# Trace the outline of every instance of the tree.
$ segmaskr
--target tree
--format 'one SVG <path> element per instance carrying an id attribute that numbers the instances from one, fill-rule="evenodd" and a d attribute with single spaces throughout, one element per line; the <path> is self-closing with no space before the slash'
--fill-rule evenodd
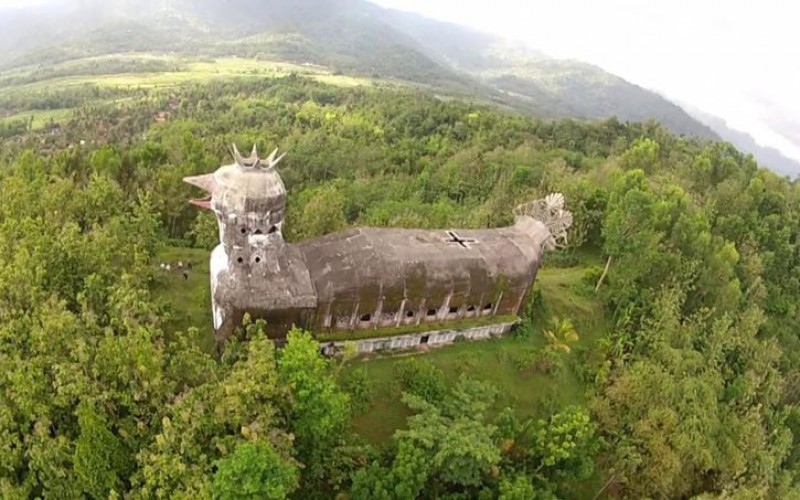
<path id="1" fill-rule="evenodd" d="M 333 482 L 329 486 L 339 487 L 341 471 L 337 470 L 338 461 L 330 459 L 346 443 L 346 430 L 350 414 L 350 405 L 347 394 L 343 392 L 332 375 L 332 367 L 329 361 L 321 356 L 318 344 L 309 333 L 296 329 L 288 332 L 286 345 L 280 352 L 277 364 L 277 371 L 281 386 L 285 388 L 287 397 L 282 406 L 289 429 L 294 435 L 298 459 L 304 464 L 303 483 L 306 488 L 318 488 L 325 491 L 325 483 Z"/>
<path id="2" fill-rule="evenodd" d="M 287 498 L 298 486 L 299 473 L 296 465 L 290 461 L 283 458 L 269 443 L 261 442 L 239 444 L 232 454 L 219 460 L 215 464 L 217 470 L 214 475 L 211 491 L 214 497 L 223 500 L 265 499 L 270 500 L 281 500 Z"/>
<path id="3" fill-rule="evenodd" d="M 80 435 L 75 444 L 74 469 L 82 485 L 83 490 L 96 499 L 107 498 L 113 493 L 118 495 L 124 491 L 123 479 L 128 477 L 133 465 L 132 457 L 119 438 L 114 435 L 107 427 L 107 422 L 88 404 L 83 404 L 78 409 L 78 424 L 80 428 Z"/>
<path id="4" fill-rule="evenodd" d="M 572 322 L 567 318 L 561 319 L 557 318 L 553 318 L 551 328 L 543 332 L 548 343 L 548 347 L 568 353 L 571 352 L 570 344 L 577 342 L 579 340 L 579 336 Z"/>

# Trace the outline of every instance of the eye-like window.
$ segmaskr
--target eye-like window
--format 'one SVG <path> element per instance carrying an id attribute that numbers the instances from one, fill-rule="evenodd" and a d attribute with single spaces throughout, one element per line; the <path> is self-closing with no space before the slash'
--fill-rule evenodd
<path id="1" fill-rule="evenodd" d="M 247 229 L 244 227 L 242 227 L 240 231 L 242 235 L 247 233 Z"/>
<path id="2" fill-rule="evenodd" d="M 242 257 L 238 257 L 237 260 L 238 263 L 240 264 L 244 262 L 244 259 Z"/>
<path id="3" fill-rule="evenodd" d="M 261 258 L 257 256 L 255 259 L 255 261 L 256 263 L 260 263 L 261 262 Z"/>
<path id="4" fill-rule="evenodd" d="M 275 225 L 274 225 L 270 228 L 269 233 L 269 234 L 273 234 L 277 232 L 278 231 L 278 227 Z"/>
<path id="5" fill-rule="evenodd" d="M 257 229 L 254 233 L 254 235 L 263 235 L 263 233 L 261 229 Z"/>

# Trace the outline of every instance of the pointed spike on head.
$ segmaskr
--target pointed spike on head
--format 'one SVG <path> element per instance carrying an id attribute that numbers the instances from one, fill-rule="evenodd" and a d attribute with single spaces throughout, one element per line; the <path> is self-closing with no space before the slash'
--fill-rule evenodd
<path id="1" fill-rule="evenodd" d="M 258 156 L 257 144 L 254 143 L 249 160 L 249 164 L 250 163 L 254 165 L 257 164 L 259 159 Z"/>
<path id="2" fill-rule="evenodd" d="M 286 153 L 284 153 L 282 154 L 272 162 L 271 166 L 274 167 L 286 156 Z"/>
<path id="3" fill-rule="evenodd" d="M 213 194 L 216 184 L 214 178 L 214 174 L 205 174 L 205 175 L 186 177 L 182 180 L 189 184 L 193 185 L 202 189 L 209 193 Z"/>
<path id="4" fill-rule="evenodd" d="M 234 159 L 237 165 L 242 166 L 244 166 L 244 160 L 241 155 L 235 143 L 232 146 L 232 151 Z"/>
<path id="5" fill-rule="evenodd" d="M 279 148 L 275 148 L 266 160 L 266 163 L 271 166 L 275 160 L 275 158 L 278 152 Z"/>

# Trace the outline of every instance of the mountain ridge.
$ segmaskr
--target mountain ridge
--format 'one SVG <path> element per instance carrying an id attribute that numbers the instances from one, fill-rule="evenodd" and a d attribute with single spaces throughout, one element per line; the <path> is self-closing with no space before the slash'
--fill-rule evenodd
<path id="1" fill-rule="evenodd" d="M 537 116 L 551 118 L 604 119 L 614 117 L 623 121 L 657 120 L 673 132 L 718 141 L 719 135 L 674 103 L 650 91 L 586 63 L 554 59 L 526 47 L 509 43 L 500 37 L 413 14 L 383 8 L 363 0 L 230 0 L 226 2 L 177 0 L 82 0 L 76 3 L 56 0 L 46 9 L 35 7 L 19 10 L 10 18 L 0 10 L 0 34 L 4 26 L 13 28 L 0 35 L 0 46 L 13 47 L 0 57 L 0 66 L 11 67 L 35 58 L 43 63 L 115 52 L 146 51 L 248 56 L 322 65 L 341 73 L 402 79 L 478 97 Z M 29 37 L 31 27 L 42 36 Z"/>

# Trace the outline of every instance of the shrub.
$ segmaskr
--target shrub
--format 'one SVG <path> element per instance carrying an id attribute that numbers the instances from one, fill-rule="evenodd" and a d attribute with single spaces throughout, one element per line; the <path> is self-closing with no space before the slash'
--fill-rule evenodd
<path id="1" fill-rule="evenodd" d="M 470 352 L 464 352 L 457 355 L 456 365 L 456 369 L 459 375 L 468 374 L 474 371 L 477 367 L 478 362 L 477 357 L 474 353 Z"/>
<path id="2" fill-rule="evenodd" d="M 518 372 L 534 370 L 539 354 L 537 348 L 530 346 L 532 347 L 518 348 L 513 348 L 509 353 L 509 359 L 511 363 Z"/>
<path id="3" fill-rule="evenodd" d="M 440 400 L 443 396 L 446 390 L 445 380 L 444 375 L 441 370 L 428 361 L 412 358 L 398 363 L 395 367 L 395 375 L 403 390 L 420 397 L 430 402 L 434 402 Z"/>
<path id="4" fill-rule="evenodd" d="M 603 267 L 599 266 L 591 266 L 585 270 L 581 278 L 581 283 L 586 287 L 592 290 L 596 287 L 598 281 L 603 272 Z"/>
<path id="5" fill-rule="evenodd" d="M 373 387 L 372 382 L 369 378 L 367 372 L 366 367 L 360 367 L 349 374 L 344 381 L 343 386 L 344 390 L 350 395 L 350 403 L 353 414 L 361 413 L 367 409 L 372 401 L 373 391 Z"/>

